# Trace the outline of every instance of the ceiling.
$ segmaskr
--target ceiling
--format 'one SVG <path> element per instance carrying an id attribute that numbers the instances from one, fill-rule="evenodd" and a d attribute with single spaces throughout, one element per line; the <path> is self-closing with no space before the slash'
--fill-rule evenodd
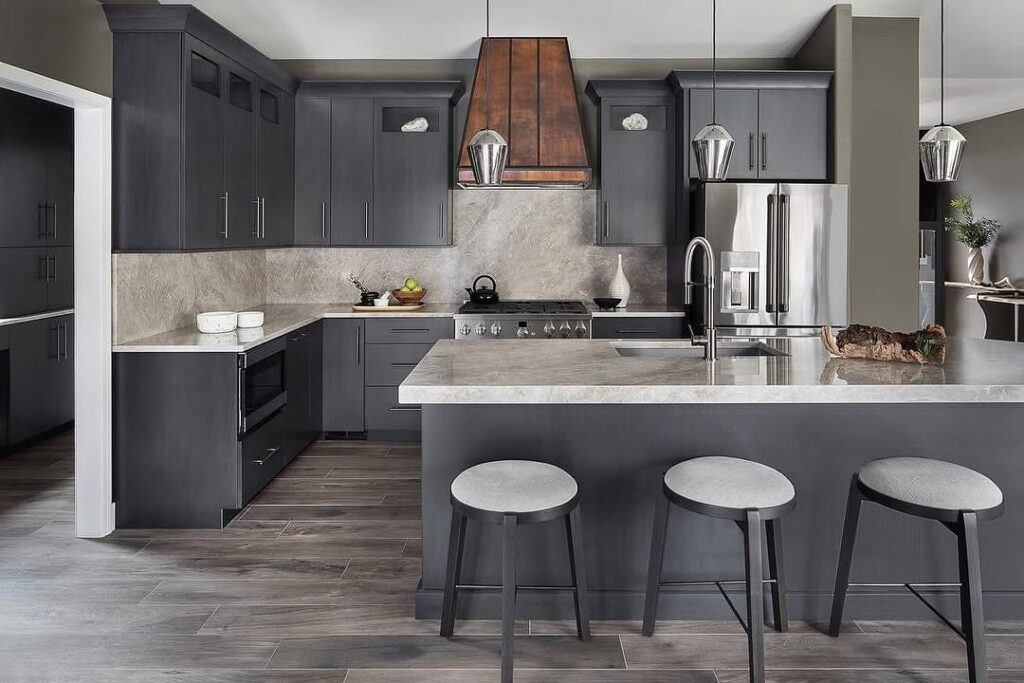
<path id="1" fill-rule="evenodd" d="M 190 2 L 274 59 L 439 59 L 475 58 L 485 27 L 485 0 L 194 0 Z M 679 59 L 708 57 L 710 50 L 711 0 L 491 0 L 491 35 L 566 35 L 575 59 Z M 947 119 L 956 123 L 1024 107 L 1024 3 L 1020 0 L 947 0 Z M 835 1 L 831 0 L 718 0 L 719 55 L 734 58 L 774 58 L 792 56 Z M 921 18 L 922 123 L 929 124 L 936 118 L 939 65 L 939 0 L 851 0 L 854 16 L 912 16 Z"/>

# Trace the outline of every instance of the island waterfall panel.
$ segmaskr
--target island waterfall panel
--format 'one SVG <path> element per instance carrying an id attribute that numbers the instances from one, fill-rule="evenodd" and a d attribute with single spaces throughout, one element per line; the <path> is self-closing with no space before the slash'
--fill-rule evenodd
<path id="1" fill-rule="evenodd" d="M 415 601 L 417 618 L 439 617 L 450 515 L 449 484 L 465 468 L 491 459 L 536 459 L 563 467 L 579 481 L 584 546 L 594 619 L 637 619 L 641 617 L 653 512 L 662 474 L 677 461 L 709 453 L 744 457 L 775 467 L 792 480 L 797 492 L 797 509 L 784 519 L 785 565 L 791 618 L 821 620 L 828 616 L 850 477 L 871 459 L 901 455 L 941 458 L 971 467 L 991 477 L 1003 489 L 1007 502 L 1005 516 L 981 526 L 981 548 L 987 615 L 991 619 L 1024 619 L 1024 547 L 1020 542 L 1024 508 L 1014 502 L 1024 499 L 1024 461 L 1018 456 L 1024 433 L 1021 405 L 1012 403 L 935 404 L 565 405 L 425 405 L 423 413 L 423 543 L 422 582 Z M 852 582 L 957 582 L 956 538 L 938 523 L 896 514 L 869 503 L 864 506 L 852 574 Z M 743 576 L 742 534 L 732 522 L 700 517 L 674 508 L 670 513 L 663 580 L 737 579 Z M 520 585 L 568 585 L 564 527 L 556 522 L 520 528 L 518 578 Z M 500 584 L 500 538 L 471 522 L 467 530 L 462 582 L 472 584 Z M 729 618 L 728 608 L 713 586 L 663 593 L 658 617 L 682 619 Z M 928 618 L 927 610 L 907 593 L 881 594 L 877 590 L 850 594 L 848 618 Z M 572 618 L 572 594 L 522 591 L 517 597 L 519 618 Z M 500 593 L 468 591 L 459 597 L 460 617 L 495 619 L 500 616 Z M 959 614 L 957 593 L 947 593 L 935 599 L 950 614 Z"/>

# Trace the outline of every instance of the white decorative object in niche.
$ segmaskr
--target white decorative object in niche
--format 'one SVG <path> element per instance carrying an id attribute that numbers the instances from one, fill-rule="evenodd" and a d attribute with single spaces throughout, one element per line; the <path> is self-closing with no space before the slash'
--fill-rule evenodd
<path id="1" fill-rule="evenodd" d="M 623 118 L 621 124 L 623 130 L 632 131 L 643 131 L 647 129 L 649 124 L 646 116 L 638 112 L 635 112 Z"/>
<path id="2" fill-rule="evenodd" d="M 426 132 L 429 128 L 429 124 L 426 118 L 421 116 L 413 119 L 403 124 L 401 127 L 401 132 Z"/>

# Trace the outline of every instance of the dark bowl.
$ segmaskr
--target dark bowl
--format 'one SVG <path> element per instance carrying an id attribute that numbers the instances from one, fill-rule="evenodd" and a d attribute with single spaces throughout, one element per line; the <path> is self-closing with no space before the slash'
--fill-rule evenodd
<path id="1" fill-rule="evenodd" d="M 593 300 L 596 305 L 602 310 L 614 310 L 621 302 L 621 298 L 607 297 L 595 297 Z"/>

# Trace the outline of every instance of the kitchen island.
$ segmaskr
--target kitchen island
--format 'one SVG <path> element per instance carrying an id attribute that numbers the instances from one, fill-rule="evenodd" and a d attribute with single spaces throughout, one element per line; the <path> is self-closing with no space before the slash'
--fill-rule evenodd
<path id="1" fill-rule="evenodd" d="M 791 617 L 816 620 L 827 618 L 850 477 L 864 463 L 884 456 L 915 455 L 956 461 L 990 476 L 1003 490 L 1007 502 L 1004 516 L 981 527 L 983 579 L 990 619 L 1024 619 L 1024 546 L 1020 543 L 1024 522 L 1024 462 L 1024 349 L 1013 343 L 963 339 L 948 339 L 946 364 L 940 367 L 831 359 L 817 339 L 770 339 L 754 343 L 722 342 L 722 359 L 710 365 L 688 343 L 587 340 L 547 341 L 439 341 L 400 387 L 400 402 L 422 404 L 423 561 L 416 616 L 436 619 L 440 611 L 450 510 L 448 487 L 465 467 L 495 459 L 536 459 L 564 467 L 579 483 L 585 553 L 595 619 L 636 619 L 641 615 L 653 510 L 663 472 L 681 459 L 707 454 L 733 455 L 767 463 L 790 477 L 797 491 L 797 509 L 785 519 L 784 545 Z M 864 508 L 852 578 L 856 583 L 956 582 L 956 538 L 938 524 L 868 506 Z M 671 510 L 664 580 L 736 579 L 742 576 L 741 532 L 731 523 Z M 552 522 L 521 528 L 519 574 L 522 585 L 566 585 L 568 578 L 562 527 Z M 476 584 L 500 583 L 500 534 L 469 524 L 462 580 Z M 926 618 L 928 613 L 912 596 L 875 590 L 850 593 L 849 618 Z M 728 618 L 728 608 L 713 586 L 662 594 L 661 618 Z M 569 618 L 573 612 L 570 593 L 521 593 L 518 604 L 519 618 Z M 474 592 L 460 598 L 460 608 L 469 618 L 496 618 L 500 612 L 498 593 Z M 954 591 L 934 596 L 939 605 L 955 614 L 959 601 Z"/>

